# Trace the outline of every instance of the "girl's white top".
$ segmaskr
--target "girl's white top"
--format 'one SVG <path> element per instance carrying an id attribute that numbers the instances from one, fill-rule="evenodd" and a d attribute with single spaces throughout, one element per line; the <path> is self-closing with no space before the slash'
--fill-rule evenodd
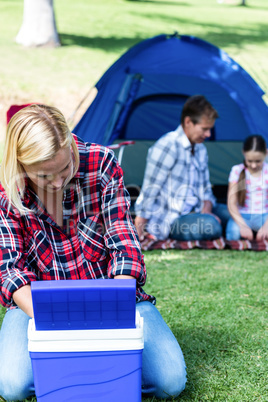
<path id="1" fill-rule="evenodd" d="M 240 213 L 251 214 L 257 214 L 268 213 L 268 164 L 264 162 L 263 165 L 261 175 L 258 177 L 253 177 L 249 172 L 247 168 L 245 169 L 246 191 L 246 196 L 245 203 L 244 207 L 239 206 Z M 229 182 L 236 183 L 238 182 L 239 176 L 244 167 L 244 164 L 240 164 L 232 167 L 229 177 Z"/>

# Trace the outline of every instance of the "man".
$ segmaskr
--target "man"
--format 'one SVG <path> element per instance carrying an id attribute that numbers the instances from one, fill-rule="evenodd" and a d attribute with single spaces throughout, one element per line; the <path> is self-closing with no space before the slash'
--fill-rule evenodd
<path id="1" fill-rule="evenodd" d="M 181 116 L 181 124 L 177 129 L 164 135 L 149 149 L 144 179 L 141 191 L 135 205 L 136 220 L 135 224 L 141 241 L 147 231 L 153 238 L 161 240 L 168 238 L 184 241 L 189 240 L 208 240 L 219 238 L 222 234 L 221 220 L 225 224 L 229 216 L 226 205 L 217 204 L 212 192 L 209 176 L 207 151 L 203 143 L 205 139 L 211 137 L 211 132 L 218 114 L 203 95 L 196 95 L 189 98 L 184 105 Z"/>

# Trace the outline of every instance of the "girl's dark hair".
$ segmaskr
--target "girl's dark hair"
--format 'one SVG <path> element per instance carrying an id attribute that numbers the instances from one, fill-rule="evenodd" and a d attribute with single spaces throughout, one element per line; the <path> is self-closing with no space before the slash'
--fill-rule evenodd
<path id="1" fill-rule="evenodd" d="M 265 139 L 260 135 L 251 135 L 246 138 L 243 145 L 243 152 L 247 152 L 252 151 L 260 152 L 264 154 L 266 154 L 267 146 Z M 244 160 L 244 167 L 239 176 L 238 183 L 238 188 L 237 197 L 239 206 L 244 206 L 245 204 L 246 192 L 245 177 L 245 173 L 246 165 Z"/>

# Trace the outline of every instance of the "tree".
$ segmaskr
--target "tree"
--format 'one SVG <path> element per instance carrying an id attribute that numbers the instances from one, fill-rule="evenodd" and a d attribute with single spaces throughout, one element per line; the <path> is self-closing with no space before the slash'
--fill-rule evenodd
<path id="1" fill-rule="evenodd" d="M 60 42 L 56 26 L 55 16 L 53 4 L 53 0 L 24 0 L 24 4 L 23 21 L 20 29 L 16 37 L 16 42 L 23 45 L 23 46 L 30 47 L 46 46 L 55 47 L 60 46 Z"/>

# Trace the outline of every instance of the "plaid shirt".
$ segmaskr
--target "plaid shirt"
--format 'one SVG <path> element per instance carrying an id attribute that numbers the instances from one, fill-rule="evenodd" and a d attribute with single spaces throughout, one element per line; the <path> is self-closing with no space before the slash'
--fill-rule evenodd
<path id="1" fill-rule="evenodd" d="M 191 143 L 180 125 L 175 131 L 167 133 L 158 140 L 148 151 L 147 161 L 142 189 L 135 205 L 135 214 L 148 220 L 147 230 L 159 240 L 163 240 L 169 237 L 171 224 L 182 214 L 184 207 L 190 181 L 191 155 Z M 195 154 L 194 159 L 199 173 L 195 175 L 192 190 L 197 198 L 197 203 L 194 208 L 194 212 L 201 212 L 204 200 L 208 200 L 215 204 L 215 199 L 212 193 L 208 167 L 208 157 L 206 147 L 202 144 L 195 144 Z"/>
<path id="2" fill-rule="evenodd" d="M 59 227 L 49 215 L 34 192 L 27 185 L 23 204 L 33 211 L 22 217 L 14 207 L 8 212 L 9 201 L 2 186 L 0 186 L 0 259 L 1 263 L 0 278 L 0 301 L 3 306 L 11 308 L 16 306 L 12 298 L 13 292 L 23 286 L 37 280 L 62 280 L 112 278 L 116 275 L 130 275 L 136 278 L 137 282 L 136 301 L 148 300 L 155 303 L 155 298 L 146 294 L 141 287 L 145 284 L 146 276 L 146 271 L 135 228 L 128 211 L 130 204 L 128 194 L 124 187 L 122 171 L 112 151 L 107 148 L 94 144 L 85 144 L 74 136 L 78 145 L 80 156 L 80 163 L 79 170 L 64 191 L 63 202 L 63 228 Z"/>

